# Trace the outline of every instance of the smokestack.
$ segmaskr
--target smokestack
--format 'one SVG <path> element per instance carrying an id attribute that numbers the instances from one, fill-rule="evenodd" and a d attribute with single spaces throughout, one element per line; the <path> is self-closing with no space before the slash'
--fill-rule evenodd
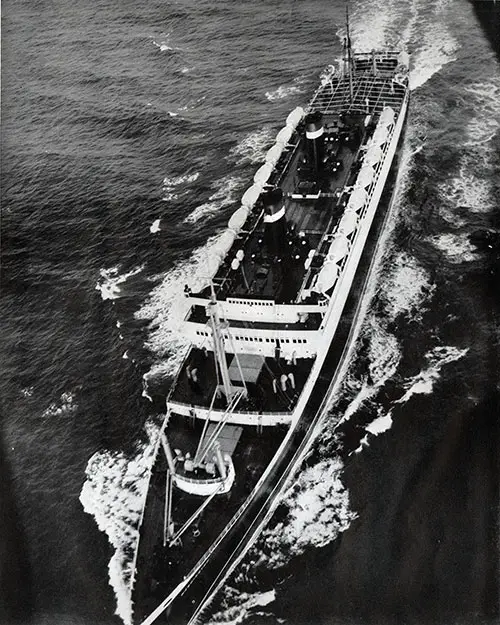
<path id="1" fill-rule="evenodd" d="M 266 243 L 269 250 L 272 255 L 282 257 L 286 250 L 286 228 L 285 209 L 283 201 L 283 192 L 279 187 L 271 190 L 263 196 L 265 232 Z"/>
<path id="2" fill-rule="evenodd" d="M 323 165 L 324 149 L 324 138 L 323 117 L 321 112 L 317 111 L 308 114 L 305 119 L 306 140 L 308 159 L 310 164 L 313 165 L 315 171 L 317 172 L 321 171 Z"/>

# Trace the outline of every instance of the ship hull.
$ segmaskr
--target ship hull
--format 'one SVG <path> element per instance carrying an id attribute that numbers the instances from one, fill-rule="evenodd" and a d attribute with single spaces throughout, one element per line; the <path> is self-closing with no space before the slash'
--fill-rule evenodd
<path id="1" fill-rule="evenodd" d="M 349 265 L 344 273 L 344 282 L 335 302 L 329 310 L 324 332 L 324 348 L 318 352 L 316 360 L 292 415 L 291 424 L 276 452 L 250 493 L 233 516 L 228 518 L 223 531 L 208 546 L 202 557 L 179 579 L 179 583 L 170 585 L 170 591 L 154 609 L 146 596 L 148 591 L 147 580 L 151 578 L 148 562 L 148 554 L 143 551 L 134 596 L 134 622 L 148 624 L 154 622 L 175 624 L 186 623 L 195 619 L 243 556 L 270 516 L 282 491 L 298 466 L 328 407 L 328 400 L 340 381 L 343 368 L 348 359 L 359 317 L 364 293 L 369 280 L 377 246 L 388 215 L 392 197 L 392 192 L 398 169 L 396 155 L 402 143 L 409 96 L 407 92 L 371 198 L 357 242 L 352 251 Z"/>

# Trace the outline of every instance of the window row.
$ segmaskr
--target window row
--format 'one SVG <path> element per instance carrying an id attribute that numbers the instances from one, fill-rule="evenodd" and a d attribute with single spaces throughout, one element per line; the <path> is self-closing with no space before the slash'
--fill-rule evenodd
<path id="1" fill-rule="evenodd" d="M 272 338 L 268 338 L 245 336 L 234 336 L 233 339 L 240 341 L 263 342 L 272 343 L 276 343 L 276 339 Z M 292 343 L 296 344 L 298 343 L 302 344 L 307 342 L 307 339 L 297 338 L 289 339 L 288 337 L 283 339 L 278 339 L 280 343 Z M 196 333 L 199 336 L 211 336 L 211 333 L 205 331 L 197 330 Z M 228 335 L 223 335 L 225 339 L 229 339 Z"/>
<path id="2" fill-rule="evenodd" d="M 240 304 L 261 306 L 274 306 L 274 301 L 258 300 L 249 300 L 237 299 L 233 299 L 227 298 L 228 303 Z"/>

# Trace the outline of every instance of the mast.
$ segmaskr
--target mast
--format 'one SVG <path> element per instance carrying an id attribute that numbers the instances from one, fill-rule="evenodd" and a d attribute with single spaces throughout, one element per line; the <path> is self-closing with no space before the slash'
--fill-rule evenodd
<path id="1" fill-rule="evenodd" d="M 231 383 L 227 364 L 226 355 L 224 348 L 224 339 L 221 330 L 221 324 L 217 309 L 217 303 L 213 286 L 213 283 L 211 283 L 212 298 L 207 308 L 210 318 L 212 329 L 215 359 L 218 364 L 223 384 L 222 385 L 222 389 L 226 396 L 228 404 L 236 390 Z"/>
<path id="2" fill-rule="evenodd" d="M 352 63 L 352 57 L 351 44 L 349 24 L 349 10 L 348 3 L 346 0 L 346 28 L 345 51 L 345 62 L 347 66 L 348 75 L 349 79 L 349 87 L 350 99 L 351 105 L 353 100 L 353 86 Z"/>

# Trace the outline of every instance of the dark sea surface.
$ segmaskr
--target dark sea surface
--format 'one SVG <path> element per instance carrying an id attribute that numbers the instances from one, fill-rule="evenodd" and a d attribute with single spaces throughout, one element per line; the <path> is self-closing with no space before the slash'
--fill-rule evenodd
<path id="1" fill-rule="evenodd" d="M 83 3 L 6 0 L 3 4 L 2 124 L 0 530 L 0 621 L 41 625 L 117 625 L 116 608 L 127 619 L 125 580 L 151 445 L 144 426 L 154 435 L 168 385 L 186 346 L 179 330 L 183 286 L 203 279 L 217 239 L 290 110 L 308 100 L 322 68 L 340 58 L 344 13 L 343 1 L 240 2 L 137 2 L 106 0 Z M 204 622 L 332 625 L 427 623 L 458 624 L 499 622 L 498 544 L 500 372 L 500 216 L 500 85 L 498 8 L 461 0 L 352 0 L 352 38 L 357 49 L 404 43 L 412 56 L 412 102 L 394 202 L 343 384 L 332 399 L 329 415 L 303 467 L 268 526 L 203 616 Z"/>

